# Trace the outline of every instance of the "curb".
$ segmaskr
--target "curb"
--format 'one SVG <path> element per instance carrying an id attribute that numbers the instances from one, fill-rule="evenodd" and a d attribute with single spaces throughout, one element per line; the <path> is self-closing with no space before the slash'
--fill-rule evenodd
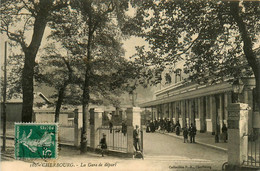
<path id="1" fill-rule="evenodd" d="M 196 144 L 202 145 L 216 150 L 220 150 L 224 152 L 227 152 L 228 150 L 224 148 L 209 144 L 204 143 L 199 141 L 196 141 Z M 166 135 L 177 138 L 182 140 L 183 138 L 181 136 L 173 135 L 168 133 L 164 133 L 156 132 L 158 133 Z"/>

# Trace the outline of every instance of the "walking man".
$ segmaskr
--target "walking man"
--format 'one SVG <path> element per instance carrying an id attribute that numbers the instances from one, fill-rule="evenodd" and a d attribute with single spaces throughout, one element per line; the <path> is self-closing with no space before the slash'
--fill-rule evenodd
<path id="1" fill-rule="evenodd" d="M 191 125 L 189 129 L 190 141 L 190 143 L 195 143 L 195 139 L 196 131 L 197 131 L 195 126 L 193 126 L 192 122 Z"/>
<path id="2" fill-rule="evenodd" d="M 186 124 L 185 127 L 184 126 L 183 131 L 184 143 L 187 142 L 188 142 L 188 130 Z"/>

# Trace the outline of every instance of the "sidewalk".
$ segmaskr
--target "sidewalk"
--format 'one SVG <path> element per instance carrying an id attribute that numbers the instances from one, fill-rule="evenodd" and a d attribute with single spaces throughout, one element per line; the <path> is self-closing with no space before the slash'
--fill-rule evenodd
<path id="1" fill-rule="evenodd" d="M 228 143 L 221 142 L 217 143 L 215 143 L 215 135 L 213 135 L 210 133 L 197 133 L 195 138 L 195 142 L 198 144 L 206 146 L 214 149 L 219 150 L 226 152 L 227 152 L 228 144 Z M 182 131 L 178 137 L 176 134 L 177 133 L 173 133 L 163 132 L 165 133 L 157 131 L 155 132 L 159 133 L 175 137 L 176 138 L 181 139 L 183 142 L 183 138 Z M 188 138 L 189 140 L 189 137 Z"/>

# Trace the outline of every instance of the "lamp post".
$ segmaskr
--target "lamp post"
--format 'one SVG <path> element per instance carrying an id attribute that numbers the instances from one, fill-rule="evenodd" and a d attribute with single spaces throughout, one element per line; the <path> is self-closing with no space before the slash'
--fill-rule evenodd
<path id="1" fill-rule="evenodd" d="M 129 99 L 131 100 L 133 108 L 134 106 L 135 108 L 135 101 L 137 98 L 137 93 L 133 92 L 135 91 L 133 90 L 129 92 Z"/>
<path id="2" fill-rule="evenodd" d="M 237 79 L 233 82 L 232 87 L 233 92 L 232 101 L 234 103 L 239 103 L 240 101 L 239 95 L 242 93 L 244 86 L 243 81 L 242 83 L 241 79 Z"/>

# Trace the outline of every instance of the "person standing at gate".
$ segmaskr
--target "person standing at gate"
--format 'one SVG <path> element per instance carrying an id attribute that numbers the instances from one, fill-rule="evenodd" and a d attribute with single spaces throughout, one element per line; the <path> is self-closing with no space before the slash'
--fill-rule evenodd
<path id="1" fill-rule="evenodd" d="M 141 151 L 140 146 L 140 132 L 139 127 L 137 124 L 136 127 L 133 132 L 133 137 L 135 150 L 137 151 Z"/>
<path id="2" fill-rule="evenodd" d="M 112 133 L 113 125 L 112 121 L 110 121 L 109 124 L 110 133 Z"/>
<path id="3" fill-rule="evenodd" d="M 104 156 L 104 152 L 107 148 L 106 135 L 107 134 L 103 134 L 103 138 L 100 140 L 101 152 L 103 158 Z"/>
<path id="4" fill-rule="evenodd" d="M 122 132 L 124 135 L 125 136 L 126 136 L 127 130 L 127 126 L 124 120 L 122 123 Z"/>
<path id="5" fill-rule="evenodd" d="M 191 122 L 191 125 L 189 129 L 190 141 L 190 143 L 195 143 L 195 138 L 196 132 L 196 130 L 197 132 L 196 127 L 195 128 Z"/>

